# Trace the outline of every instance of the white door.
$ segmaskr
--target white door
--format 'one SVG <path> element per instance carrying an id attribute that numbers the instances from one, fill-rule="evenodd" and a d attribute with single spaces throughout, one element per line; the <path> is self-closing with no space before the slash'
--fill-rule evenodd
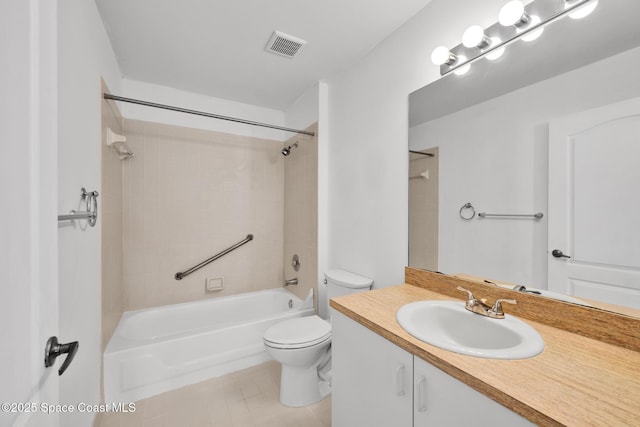
<path id="1" fill-rule="evenodd" d="M 549 289 L 577 296 L 640 309 L 640 97 L 569 116 L 550 122 L 549 155 L 549 267 L 548 271 Z"/>
<path id="2" fill-rule="evenodd" d="M 0 4 L 0 124 L 0 398 L 0 426 L 58 426 L 58 415 L 44 413 L 42 404 L 57 405 L 59 360 L 54 369 L 44 368 L 44 350 L 47 339 L 57 334 L 58 321 L 56 152 L 57 148 L 56 2 L 45 0 L 3 0 Z"/>

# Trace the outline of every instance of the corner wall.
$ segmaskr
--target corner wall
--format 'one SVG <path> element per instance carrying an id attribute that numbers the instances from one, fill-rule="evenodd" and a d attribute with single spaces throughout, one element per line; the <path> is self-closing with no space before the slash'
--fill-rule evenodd
<path id="1" fill-rule="evenodd" d="M 304 129 L 316 133 L 316 136 L 296 135 L 286 140 L 285 145 L 290 145 L 297 142 L 298 146 L 284 160 L 284 251 L 283 268 L 285 280 L 294 278 L 298 279 L 298 286 L 289 286 L 288 290 L 304 300 L 310 290 L 313 289 L 316 308 L 318 308 L 318 237 L 318 208 L 317 173 L 318 169 L 317 124 Z M 299 256 L 300 264 L 298 272 L 292 266 L 292 258 L 295 253 Z"/>
<path id="2" fill-rule="evenodd" d="M 67 212 L 71 209 L 80 209 L 80 188 L 84 187 L 89 191 L 98 190 L 100 186 L 101 168 L 100 160 L 101 140 L 101 76 L 114 93 L 120 92 L 120 71 L 94 1 L 74 0 L 59 0 L 58 5 L 58 190 L 58 212 Z M 86 221 L 61 222 L 58 226 L 59 246 L 59 302 L 60 324 L 59 338 L 63 342 L 79 340 L 80 346 L 74 362 L 60 380 L 60 403 L 76 405 L 80 402 L 97 405 L 101 398 L 101 266 L 100 237 L 103 225 L 102 218 L 98 218 L 96 228 L 87 227 Z M 60 413 L 60 425 L 85 427 L 93 423 L 94 413 Z"/>
<path id="3" fill-rule="evenodd" d="M 123 265 L 122 253 L 123 249 L 123 217 L 122 213 L 123 197 L 123 161 L 118 153 L 106 144 L 108 128 L 119 135 L 123 135 L 123 120 L 120 112 L 114 102 L 102 99 L 101 104 L 102 111 L 101 154 L 101 179 L 99 211 L 99 217 L 102 223 L 101 232 L 101 275 L 102 343 L 101 352 L 105 349 L 123 313 L 123 283 L 122 279 Z M 110 92 L 104 83 L 102 87 L 104 92 Z"/>

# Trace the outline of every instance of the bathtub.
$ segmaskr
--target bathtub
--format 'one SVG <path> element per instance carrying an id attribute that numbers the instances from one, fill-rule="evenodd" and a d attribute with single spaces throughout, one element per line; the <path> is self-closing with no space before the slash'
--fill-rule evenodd
<path id="1" fill-rule="evenodd" d="M 124 313 L 104 353 L 104 392 L 105 402 L 132 402 L 174 389 L 256 365 L 271 360 L 264 349 L 263 334 L 267 328 L 286 319 L 314 315 L 312 290 L 304 301 L 283 288 L 279 288 L 193 302 L 133 311 Z"/>

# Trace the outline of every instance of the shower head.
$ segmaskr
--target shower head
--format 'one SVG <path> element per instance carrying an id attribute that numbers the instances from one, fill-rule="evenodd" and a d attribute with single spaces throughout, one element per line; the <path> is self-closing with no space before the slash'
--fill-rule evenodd
<path id="1" fill-rule="evenodd" d="M 295 143 L 290 145 L 287 147 L 286 147 L 281 150 L 282 155 L 285 156 L 285 157 L 290 155 L 293 149 L 298 147 L 298 142 L 296 141 Z"/>

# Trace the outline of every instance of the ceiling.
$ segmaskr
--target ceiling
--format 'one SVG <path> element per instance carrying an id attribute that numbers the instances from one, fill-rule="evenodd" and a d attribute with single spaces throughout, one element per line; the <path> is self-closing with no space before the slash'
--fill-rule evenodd
<path id="1" fill-rule="evenodd" d="M 123 77 L 240 102 L 282 110 L 291 105 L 306 89 L 353 65 L 432 0 L 268 0 L 95 0 L 113 47 Z M 264 47 L 275 29 L 309 42 L 295 58 L 287 58 L 264 51 Z"/>

